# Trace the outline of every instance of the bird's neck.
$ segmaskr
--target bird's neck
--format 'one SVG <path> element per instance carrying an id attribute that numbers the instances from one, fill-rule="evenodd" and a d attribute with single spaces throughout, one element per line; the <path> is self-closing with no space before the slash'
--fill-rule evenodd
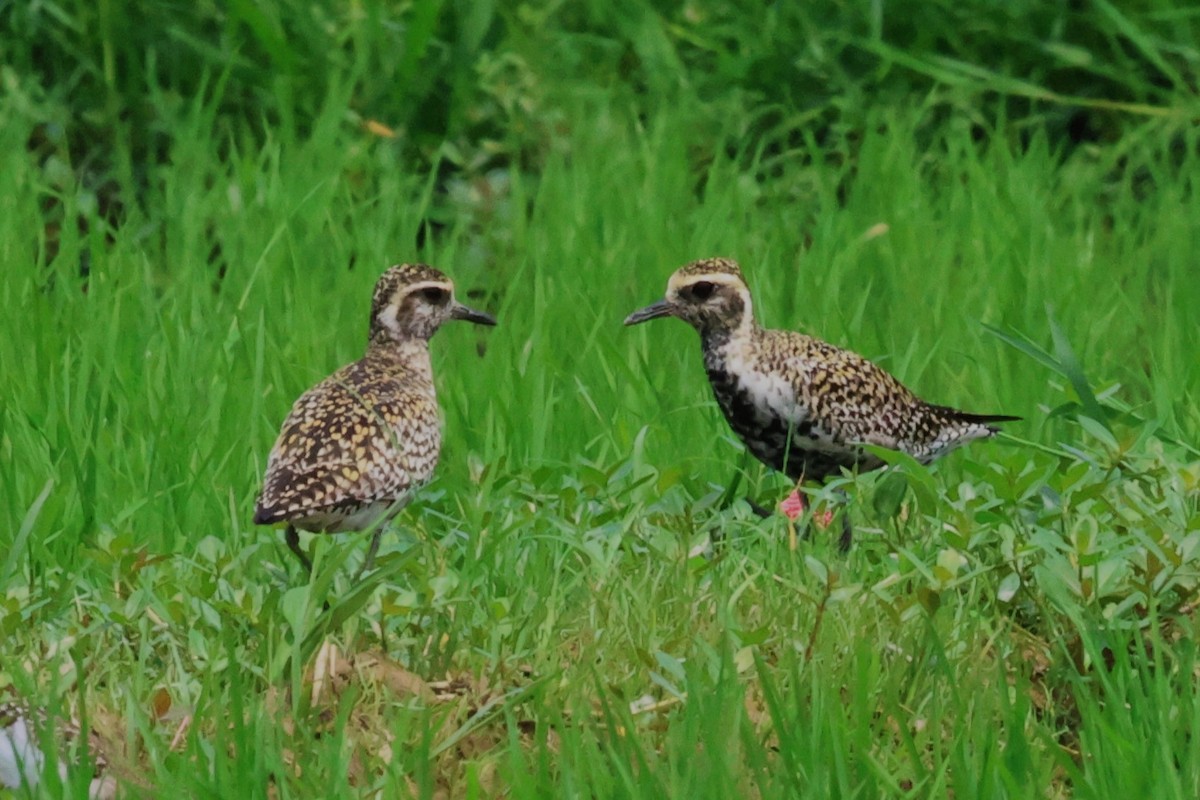
<path id="1" fill-rule="evenodd" d="M 701 341 L 706 370 L 729 371 L 750 356 L 754 351 L 754 345 L 762 330 L 752 317 L 746 317 L 736 328 L 720 328 L 700 331 Z"/>
<path id="2" fill-rule="evenodd" d="M 389 371 L 401 371 L 412 372 L 432 380 L 432 372 L 428 340 L 421 338 L 398 338 L 381 334 L 371 337 L 367 348 L 366 357 Z"/>

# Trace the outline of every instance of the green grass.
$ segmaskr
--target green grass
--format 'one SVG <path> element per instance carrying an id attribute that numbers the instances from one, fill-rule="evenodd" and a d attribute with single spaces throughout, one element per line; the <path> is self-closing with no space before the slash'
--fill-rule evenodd
<path id="1" fill-rule="evenodd" d="M 1072 148 L 994 117 L 977 127 L 947 116 L 941 96 L 862 110 L 862 126 L 811 133 L 796 119 L 747 137 L 751 101 L 690 96 L 639 114 L 626 93 L 558 92 L 538 162 L 445 173 L 452 147 L 417 170 L 401 145 L 346 124 L 346 88 L 320 96 L 305 135 L 228 136 L 208 98 L 162 106 L 167 156 L 152 163 L 118 227 L 105 222 L 95 192 L 25 151 L 40 112 L 9 93 L 0 134 L 0 550 L 0 687 L 92 727 L 129 796 L 708 797 L 1195 797 L 1200 790 L 1200 697 L 1194 677 L 1200 528 L 1196 354 L 1197 130 L 1181 121 L 1129 119 L 1117 140 Z M 787 486 L 742 455 L 708 394 L 693 332 L 671 321 L 625 330 L 622 317 L 661 294 L 670 271 L 691 258 L 722 254 L 742 260 L 766 325 L 803 329 L 872 357 L 930 399 L 982 412 L 1022 414 L 1009 438 L 973 446 L 929 470 L 903 462 L 889 475 L 848 478 L 860 544 L 844 557 L 824 535 L 790 553 L 781 519 L 759 521 L 735 495 L 773 504 Z M 441 267 L 501 321 L 495 330 L 451 325 L 432 342 L 447 435 L 438 477 L 386 537 L 379 570 L 364 589 L 349 583 L 366 538 L 322 539 L 313 584 L 302 583 L 278 534 L 249 523 L 273 434 L 297 393 L 363 350 L 371 285 L 387 264 L 418 258 Z M 409 673 L 442 689 L 396 690 Z M 48 227 L 48 197 L 67 223 Z M 81 770 L 68 790 L 87 796 Z"/>

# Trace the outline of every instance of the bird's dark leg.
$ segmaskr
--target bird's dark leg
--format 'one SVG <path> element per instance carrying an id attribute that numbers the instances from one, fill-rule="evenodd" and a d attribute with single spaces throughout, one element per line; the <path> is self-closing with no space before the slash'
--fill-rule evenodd
<path id="1" fill-rule="evenodd" d="M 845 553 L 850 550 L 852 543 L 852 527 L 849 516 L 849 510 L 847 506 L 843 506 L 842 513 L 842 532 L 838 541 L 838 547 L 840 552 Z"/>
<path id="2" fill-rule="evenodd" d="M 772 512 L 752 499 L 748 497 L 744 500 L 749 506 L 752 512 L 753 513 L 760 518 L 765 519 L 772 517 Z"/>
<path id="3" fill-rule="evenodd" d="M 362 564 L 354 577 L 354 583 L 358 583 L 362 576 L 373 569 L 374 561 L 380 546 L 383 529 L 381 524 L 374 532 L 366 555 Z M 384 652 L 387 652 L 386 624 L 386 615 L 381 606 L 379 625 L 379 633 L 381 646 Z"/>
<path id="4" fill-rule="evenodd" d="M 836 493 L 841 501 L 841 507 L 840 511 L 842 530 L 841 534 L 838 540 L 838 546 L 839 552 L 846 553 L 851 548 L 853 535 L 849 509 L 849 496 L 844 490 L 838 489 Z"/>
<path id="5" fill-rule="evenodd" d="M 355 576 L 355 583 L 364 574 L 373 568 L 375 557 L 379 549 L 383 530 L 381 526 L 374 531 L 366 556 L 362 564 Z"/>
<path id="6" fill-rule="evenodd" d="M 297 557 L 301 562 L 307 574 L 311 575 L 313 566 L 311 561 L 300 545 L 298 533 L 295 527 L 289 524 L 286 529 L 285 540 L 288 547 Z"/>

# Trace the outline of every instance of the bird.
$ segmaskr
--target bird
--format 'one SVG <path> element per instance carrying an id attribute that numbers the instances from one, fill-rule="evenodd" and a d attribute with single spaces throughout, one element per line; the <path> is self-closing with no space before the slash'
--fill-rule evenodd
<path id="1" fill-rule="evenodd" d="M 496 319 L 456 301 L 452 280 L 429 264 L 406 263 L 389 267 L 378 280 L 373 291 L 366 351 L 362 358 L 341 368 L 299 396 L 282 425 L 269 457 L 254 515 L 256 525 L 286 525 L 285 543 L 311 575 L 312 561 L 300 546 L 298 530 L 319 533 L 374 530 L 360 574 L 372 567 L 384 527 L 431 478 L 439 458 L 442 424 L 431 367 L 429 340 L 446 321 L 458 320 L 494 327 Z"/>
<path id="2" fill-rule="evenodd" d="M 757 459 L 795 482 L 795 488 L 780 506 L 788 518 L 791 547 L 797 547 L 793 522 L 805 508 L 800 489 L 805 482 L 820 483 L 844 470 L 870 471 L 885 466 L 885 461 L 865 448 L 866 444 L 906 453 L 925 465 L 970 441 L 990 437 L 999 431 L 995 423 L 1019 420 L 1016 416 L 970 413 L 926 402 L 878 365 L 854 352 L 798 332 L 763 328 L 756 320 L 751 293 L 738 262 L 728 258 L 707 258 L 683 265 L 670 276 L 664 298 L 627 316 L 626 327 L 665 317 L 675 317 L 691 325 L 699 334 L 704 365 L 714 396 L 730 427 Z M 844 514 L 840 550 L 849 550 L 853 536 L 848 519 Z"/>

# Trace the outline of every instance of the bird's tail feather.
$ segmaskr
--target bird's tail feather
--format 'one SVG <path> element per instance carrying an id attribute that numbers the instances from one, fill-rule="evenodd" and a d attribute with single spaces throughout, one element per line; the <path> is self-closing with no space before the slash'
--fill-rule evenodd
<path id="1" fill-rule="evenodd" d="M 986 414 L 975 414 L 944 406 L 932 406 L 935 410 L 954 422 L 983 425 L 992 433 L 1000 431 L 993 423 L 1020 421 L 1022 417 L 1010 415 Z"/>
<path id="2" fill-rule="evenodd" d="M 954 411 L 955 418 L 965 422 L 979 423 L 983 424 L 1004 422 L 1019 421 L 1023 419 L 1021 416 L 1006 415 L 984 414 L 976 414 L 958 411 Z"/>

